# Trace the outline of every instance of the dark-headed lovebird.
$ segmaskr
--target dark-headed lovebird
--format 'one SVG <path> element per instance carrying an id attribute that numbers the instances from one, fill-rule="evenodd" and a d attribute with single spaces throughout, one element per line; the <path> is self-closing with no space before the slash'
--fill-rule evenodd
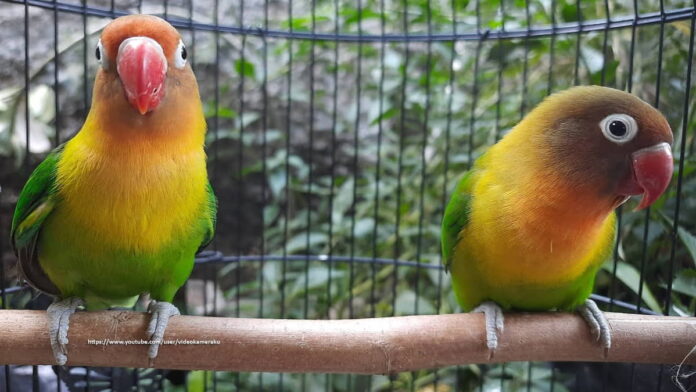
<path id="1" fill-rule="evenodd" d="M 614 210 L 633 195 L 643 195 L 637 209 L 647 208 L 666 190 L 673 172 L 671 145 L 673 138 L 669 124 L 659 111 L 633 95 L 614 89 L 595 86 L 580 86 L 551 95 L 535 108 L 503 138 L 480 157 L 459 182 L 446 208 L 442 225 L 442 242 L 443 258 L 452 275 L 452 283 L 458 302 L 465 311 L 483 312 L 485 316 L 487 346 L 491 356 L 498 345 L 498 334 L 503 328 L 503 310 L 541 311 L 546 310 L 579 311 L 606 352 L 611 345 L 611 334 L 606 318 L 590 298 L 598 268 L 612 255 L 617 238 L 617 220 Z"/>
<path id="2" fill-rule="evenodd" d="M 216 200 L 208 180 L 204 147 L 206 125 L 195 77 L 187 60 L 187 52 L 179 34 L 169 23 L 155 16 L 133 15 L 118 18 L 105 27 L 95 51 L 99 66 L 94 85 L 92 104 L 83 126 L 73 138 L 51 152 L 32 174 L 20 194 L 12 222 L 11 238 L 18 260 L 20 274 L 33 287 L 57 299 L 48 309 L 50 339 L 56 362 L 62 366 L 67 360 L 66 348 L 69 317 L 82 305 L 88 310 L 132 306 L 139 294 L 149 293 L 152 299 L 148 310 L 153 315 L 147 332 L 152 343 L 148 353 L 151 361 L 155 358 L 170 316 L 180 313 L 170 302 L 192 271 L 196 252 L 211 241 L 215 229 Z"/>

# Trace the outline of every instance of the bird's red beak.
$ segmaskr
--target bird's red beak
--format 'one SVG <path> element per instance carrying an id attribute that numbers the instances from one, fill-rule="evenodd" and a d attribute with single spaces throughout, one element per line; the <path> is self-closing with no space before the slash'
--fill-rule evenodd
<path id="1" fill-rule="evenodd" d="M 146 37 L 132 37 L 123 41 L 119 47 L 117 58 L 117 70 L 129 102 L 141 115 L 145 114 L 157 108 L 164 95 L 164 82 L 167 70 L 167 62 L 161 46 L 153 39 Z"/>
<path id="2" fill-rule="evenodd" d="M 633 175 L 619 186 L 619 192 L 623 195 L 628 196 L 641 194 L 644 196 L 635 210 L 641 210 L 653 204 L 662 194 L 666 189 L 671 179 L 673 171 L 673 159 L 669 143 L 661 143 L 659 144 L 636 151 L 631 156 Z"/>

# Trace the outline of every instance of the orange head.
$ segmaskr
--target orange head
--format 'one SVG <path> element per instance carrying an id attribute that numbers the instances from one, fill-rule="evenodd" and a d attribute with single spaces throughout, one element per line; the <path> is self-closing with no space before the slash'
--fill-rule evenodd
<path id="1" fill-rule="evenodd" d="M 596 86 L 583 86 L 572 88 L 549 97 L 531 113 L 532 122 L 547 123 L 548 127 L 530 126 L 547 130 L 539 140 L 545 147 L 547 164 L 570 181 L 575 189 L 605 201 L 613 208 L 627 200 L 632 195 L 643 195 L 637 209 L 642 209 L 652 204 L 666 189 L 671 179 L 673 168 L 673 162 L 670 145 L 673 141 L 673 136 L 668 122 L 660 112 L 635 96 L 618 90 Z"/>
<path id="2" fill-rule="evenodd" d="M 175 101 L 180 89 L 189 90 L 194 89 L 197 97 L 197 85 L 192 71 L 187 62 L 187 52 L 179 34 L 169 23 L 158 17 L 147 15 L 129 15 L 114 19 L 103 31 L 95 53 L 97 59 L 101 65 L 95 84 L 95 99 L 108 100 L 112 108 L 120 109 L 119 103 L 127 102 L 137 116 L 145 116 L 154 112 L 168 100 Z"/>

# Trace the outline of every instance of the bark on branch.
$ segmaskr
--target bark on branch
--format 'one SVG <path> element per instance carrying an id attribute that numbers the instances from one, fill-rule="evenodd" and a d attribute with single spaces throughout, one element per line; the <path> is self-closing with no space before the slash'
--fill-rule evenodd
<path id="1" fill-rule="evenodd" d="M 168 344 L 161 346 L 154 366 L 160 368 L 241 371 L 387 374 L 410 370 L 434 368 L 460 364 L 514 361 L 600 361 L 656 363 L 680 363 L 696 343 L 696 318 L 650 316 L 616 313 L 606 313 L 612 329 L 612 347 L 606 356 L 591 336 L 585 323 L 578 315 L 559 313 L 538 313 L 534 314 L 506 314 L 505 329 L 494 357 L 489 361 L 484 338 L 483 314 L 456 314 L 347 320 L 285 320 L 184 316 L 172 317 L 165 336 L 167 341 L 219 341 L 219 344 Z M 149 314 L 123 311 L 103 311 L 99 312 L 78 312 L 71 318 L 68 349 L 69 365 L 129 367 L 148 367 L 147 344 L 91 344 L 89 340 L 134 341 L 145 340 Z M 49 342 L 46 313 L 41 311 L 15 310 L 0 310 L 0 364 L 54 364 Z M 696 358 L 690 356 L 685 363 L 696 364 Z"/>

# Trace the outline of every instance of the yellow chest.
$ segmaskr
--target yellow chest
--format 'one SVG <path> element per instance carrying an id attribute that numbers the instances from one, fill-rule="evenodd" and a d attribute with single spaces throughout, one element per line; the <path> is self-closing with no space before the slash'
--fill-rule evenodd
<path id="1" fill-rule="evenodd" d="M 500 178 L 510 173 L 492 168 L 483 169 L 472 190 L 471 210 L 468 224 L 461 236 L 456 252 L 463 255 L 487 279 L 493 280 L 492 285 L 516 285 L 539 284 L 552 286 L 575 280 L 589 268 L 602 263 L 610 254 L 615 236 L 615 217 L 613 213 L 591 219 L 582 216 L 586 206 L 573 201 L 573 193 L 569 189 L 567 202 L 559 203 L 551 198 L 564 197 L 561 188 L 553 192 L 544 189 L 542 183 L 548 183 L 554 179 L 518 178 L 517 184 L 511 184 L 512 179 Z"/>
<path id="2" fill-rule="evenodd" d="M 123 150 L 95 150 L 77 137 L 65 146 L 57 171 L 60 201 L 56 209 L 54 221 L 71 228 L 79 228 L 87 240 L 142 252 L 155 251 L 179 236 L 188 234 L 207 201 L 207 177 L 204 151 L 202 147 L 181 151 L 160 152 L 149 149 L 144 145 L 132 145 Z"/>

